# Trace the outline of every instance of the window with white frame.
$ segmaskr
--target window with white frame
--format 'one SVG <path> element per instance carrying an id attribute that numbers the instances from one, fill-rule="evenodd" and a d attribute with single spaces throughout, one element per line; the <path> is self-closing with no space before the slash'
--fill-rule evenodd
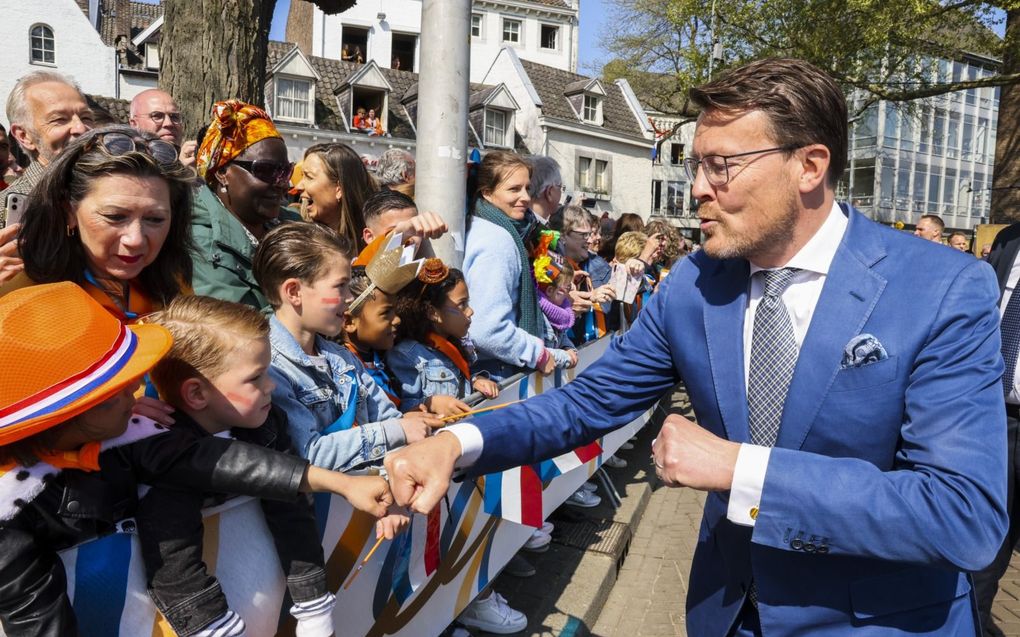
<path id="1" fill-rule="evenodd" d="M 307 80 L 279 77 L 276 82 L 275 116 L 280 118 L 307 122 L 311 121 L 313 112 L 312 99 L 312 82 Z"/>
<path id="2" fill-rule="evenodd" d="M 42 24 L 38 24 L 31 27 L 30 32 L 30 62 L 34 64 L 55 64 L 55 41 L 53 31 L 48 25 Z"/>
<path id="3" fill-rule="evenodd" d="M 506 111 L 494 109 L 486 109 L 484 115 L 485 119 L 484 124 L 484 143 L 488 146 L 495 146 L 506 147 L 510 145 L 507 143 L 508 133 L 508 125 L 509 117 Z"/>
<path id="4" fill-rule="evenodd" d="M 540 31 L 540 44 L 541 48 L 554 50 L 558 49 L 559 37 L 559 27 L 554 25 L 542 24 Z"/>
<path id="5" fill-rule="evenodd" d="M 601 124 L 601 97 L 594 95 L 585 94 L 583 97 L 582 119 L 586 122 L 597 124 Z"/>
<path id="6" fill-rule="evenodd" d="M 517 44 L 521 43 L 521 34 L 522 24 L 520 20 L 508 18 L 503 18 L 502 25 L 502 41 Z"/>
<path id="7" fill-rule="evenodd" d="M 578 157 L 577 170 L 577 188 L 583 191 L 589 189 L 591 184 L 591 174 L 592 158 L 582 156 Z"/>
<path id="8" fill-rule="evenodd" d="M 147 69 L 156 70 L 160 69 L 159 54 L 159 47 L 157 43 L 147 42 L 145 45 L 145 65 Z"/>
<path id="9" fill-rule="evenodd" d="M 472 13 L 471 18 L 471 36 L 474 37 L 481 38 L 483 34 L 482 35 L 483 15 L 476 13 Z"/>
<path id="10" fill-rule="evenodd" d="M 607 178 L 608 166 L 608 161 L 604 160 L 595 160 L 594 183 L 594 191 L 600 193 L 608 192 L 608 182 Z"/>

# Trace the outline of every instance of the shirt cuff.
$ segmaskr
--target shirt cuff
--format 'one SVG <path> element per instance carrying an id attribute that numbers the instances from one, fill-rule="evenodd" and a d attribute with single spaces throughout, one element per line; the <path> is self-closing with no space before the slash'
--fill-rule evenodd
<path id="1" fill-rule="evenodd" d="M 455 468 L 460 469 L 466 468 L 471 466 L 477 461 L 481 454 L 483 449 L 483 438 L 479 430 L 475 425 L 468 423 L 458 423 L 444 428 L 443 431 L 448 432 L 456 436 L 460 442 L 461 450 L 460 458 L 455 462 Z"/>
<path id="2" fill-rule="evenodd" d="M 757 515 L 771 451 L 770 447 L 747 444 L 741 444 L 734 470 L 734 476 L 729 499 L 727 518 L 735 524 L 746 526 L 754 526 Z"/>

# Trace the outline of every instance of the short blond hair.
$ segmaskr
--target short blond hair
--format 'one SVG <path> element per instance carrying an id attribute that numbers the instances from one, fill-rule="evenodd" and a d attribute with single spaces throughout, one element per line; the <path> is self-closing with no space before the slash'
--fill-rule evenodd
<path id="1" fill-rule="evenodd" d="M 645 233 L 636 231 L 629 231 L 620 235 L 615 246 L 615 260 L 623 262 L 629 259 L 639 257 L 644 248 L 645 243 L 648 237 Z"/>
<path id="2" fill-rule="evenodd" d="M 269 319 L 252 307 L 203 296 L 178 296 L 168 307 L 151 315 L 146 322 L 156 323 L 166 328 L 173 336 L 173 344 L 169 352 L 149 373 L 164 400 L 178 409 L 183 403 L 180 392 L 182 383 L 191 378 L 213 379 L 226 371 L 228 356 L 236 349 L 252 340 L 269 338 Z"/>

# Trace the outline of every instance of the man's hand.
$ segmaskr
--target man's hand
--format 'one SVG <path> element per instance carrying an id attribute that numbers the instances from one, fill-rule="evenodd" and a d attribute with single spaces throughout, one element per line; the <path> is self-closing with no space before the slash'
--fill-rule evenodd
<path id="1" fill-rule="evenodd" d="M 395 225 L 392 232 L 401 234 L 405 242 L 412 241 L 419 244 L 422 239 L 432 239 L 440 237 L 448 231 L 448 227 L 445 221 L 438 215 L 432 212 L 425 212 Z"/>
<path id="2" fill-rule="evenodd" d="M 179 153 L 179 161 L 185 166 L 195 168 L 197 147 L 198 144 L 196 140 L 189 140 L 182 143 Z"/>
<path id="3" fill-rule="evenodd" d="M 652 447 L 657 476 L 668 486 L 684 486 L 705 491 L 721 491 L 730 489 L 740 445 L 718 437 L 700 426 L 681 416 L 673 414 L 667 417 Z"/>
<path id="4" fill-rule="evenodd" d="M 616 300 L 616 292 L 614 287 L 608 283 L 593 290 L 591 294 L 591 301 L 594 303 L 600 304 L 611 301 Z"/>
<path id="5" fill-rule="evenodd" d="M 573 312 L 578 315 L 583 314 L 591 310 L 593 305 L 592 300 L 592 292 L 588 292 L 577 290 L 575 290 L 568 293 L 571 299 Z"/>
<path id="6" fill-rule="evenodd" d="M 390 453 L 385 458 L 384 462 L 387 472 L 391 491 L 397 505 L 409 507 L 415 512 L 427 514 L 433 509 L 447 492 L 456 461 L 461 455 L 460 443 L 457 437 L 451 433 L 441 432 L 437 435 Z"/>
<path id="7" fill-rule="evenodd" d="M 6 283 L 24 269 L 24 264 L 20 256 L 18 248 L 17 237 L 21 224 L 12 224 L 0 230 L 0 284 Z"/>

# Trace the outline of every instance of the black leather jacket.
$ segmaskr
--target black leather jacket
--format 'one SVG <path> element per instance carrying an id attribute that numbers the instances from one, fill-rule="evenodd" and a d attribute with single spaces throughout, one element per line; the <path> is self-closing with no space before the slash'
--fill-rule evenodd
<path id="1" fill-rule="evenodd" d="M 136 518 L 150 597 L 179 637 L 193 635 L 228 612 L 227 601 L 218 581 L 207 572 L 203 557 L 203 505 L 214 505 L 227 500 L 227 494 L 161 486 L 151 488 L 141 500 Z M 285 575 L 291 599 L 296 603 L 318 599 L 327 593 L 324 559 L 312 500 L 310 494 L 299 494 L 288 501 L 259 500 Z M 232 433 L 237 439 L 284 452 L 293 453 L 287 430 L 286 414 L 274 405 L 263 425 L 255 429 L 234 429 Z M 180 411 L 169 436 L 196 440 L 210 437 L 209 433 Z"/>
<path id="2" fill-rule="evenodd" d="M 101 452 L 99 472 L 64 470 L 48 481 L 42 492 L 29 502 L 20 504 L 20 512 L 9 520 L 0 522 L 0 621 L 7 636 L 58 637 L 78 635 L 75 615 L 67 596 L 65 572 L 57 551 L 114 531 L 118 520 L 134 515 L 138 502 L 138 483 L 183 488 L 204 492 L 220 492 L 294 501 L 308 465 L 306 460 L 251 444 L 212 437 L 191 438 L 162 434 Z"/>

